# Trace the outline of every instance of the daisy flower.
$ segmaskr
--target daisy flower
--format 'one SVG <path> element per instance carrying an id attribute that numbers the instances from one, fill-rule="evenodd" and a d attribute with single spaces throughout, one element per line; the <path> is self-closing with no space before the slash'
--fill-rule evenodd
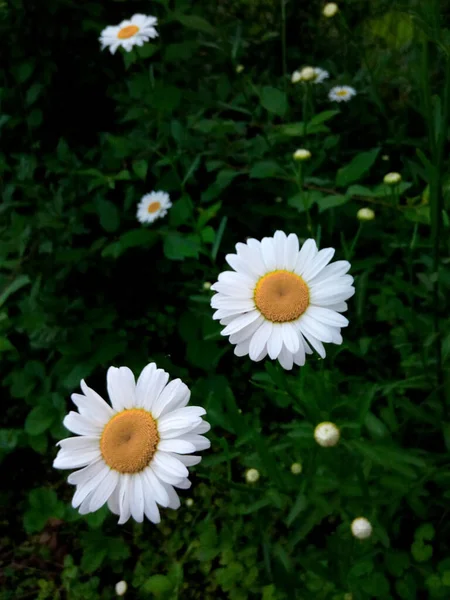
<path id="1" fill-rule="evenodd" d="M 329 73 L 321 68 L 315 67 L 306 66 L 299 71 L 294 71 L 291 77 L 291 82 L 296 83 L 300 81 L 305 82 L 311 82 L 317 84 L 322 82 L 329 77 Z"/>
<path id="2" fill-rule="evenodd" d="M 154 191 L 145 195 L 144 195 L 138 205 L 137 214 L 137 219 L 142 223 L 153 223 L 157 218 L 162 218 L 166 215 L 168 210 L 172 205 L 170 198 L 168 193 L 161 191 Z"/>
<path id="3" fill-rule="evenodd" d="M 357 93 L 355 89 L 349 86 L 336 86 L 331 89 L 329 93 L 329 99 L 332 101 L 341 102 L 345 101 L 346 102 L 350 100 Z"/>
<path id="4" fill-rule="evenodd" d="M 134 45 L 141 46 L 150 39 L 158 37 L 158 33 L 155 28 L 157 24 L 157 19 L 152 16 L 148 16 L 141 14 L 135 14 L 128 20 L 122 21 L 119 25 L 106 27 L 101 33 L 99 40 L 102 45 L 102 50 L 108 47 L 113 55 L 120 46 L 129 52 Z"/>
<path id="5" fill-rule="evenodd" d="M 59 469 L 80 469 L 69 475 L 68 482 L 77 487 L 71 503 L 82 515 L 96 511 L 107 502 L 109 509 L 120 517 L 119 524 L 123 524 L 131 517 L 141 523 L 145 516 L 154 523 L 160 523 L 159 506 L 177 509 L 181 504 L 174 487 L 187 490 L 191 484 L 187 467 L 198 464 L 202 457 L 187 454 L 209 448 L 211 442 L 201 435 L 211 428 L 202 418 L 206 411 L 202 407 L 187 406 L 190 396 L 189 388 L 179 379 L 168 382 L 169 374 L 152 363 L 144 368 L 136 383 L 133 373 L 126 367 L 109 367 L 107 374 L 107 387 L 111 405 L 81 380 L 82 394 L 73 394 L 72 399 L 79 412 L 71 411 L 63 421 L 65 428 L 79 436 L 64 439 L 58 442 L 60 449 L 52 466 Z"/>
<path id="6" fill-rule="evenodd" d="M 267 237 L 260 241 L 253 239 L 236 245 L 236 254 L 228 254 L 225 259 L 234 271 L 226 271 L 220 274 L 216 283 L 210 288 L 217 293 L 211 298 L 211 305 L 216 311 L 212 317 L 225 326 L 222 332 L 235 346 L 234 353 L 238 356 L 249 355 L 252 360 L 259 361 L 268 355 L 273 360 L 278 359 L 283 368 L 291 369 L 294 364 L 304 366 L 306 354 L 312 354 L 312 347 L 323 359 L 326 355 L 323 342 L 342 344 L 340 329 L 348 325 L 348 320 L 339 313 L 347 310 L 346 300 L 354 295 L 353 278 L 346 274 L 350 267 L 349 261 L 339 261 L 328 265 L 335 252 L 331 247 L 319 251 L 314 240 L 309 238 L 300 249 L 298 235 L 276 231 L 274 237 Z"/>

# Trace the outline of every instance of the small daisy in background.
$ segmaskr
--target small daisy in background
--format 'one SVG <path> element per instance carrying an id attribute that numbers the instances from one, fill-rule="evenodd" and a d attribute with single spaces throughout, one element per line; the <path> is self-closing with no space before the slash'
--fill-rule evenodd
<path id="1" fill-rule="evenodd" d="M 346 102 L 356 95 L 356 90 L 349 86 L 335 86 L 330 90 L 329 94 L 329 98 L 331 101 L 342 102 Z"/>
<path id="2" fill-rule="evenodd" d="M 107 387 L 111 405 L 81 380 L 82 394 L 72 394 L 72 400 L 79 410 L 70 412 L 63 421 L 64 426 L 78 437 L 65 438 L 58 443 L 60 449 L 53 465 L 56 469 L 79 469 L 69 476 L 68 482 L 76 487 L 71 506 L 79 509 L 80 515 L 95 512 L 106 503 L 111 511 L 120 517 L 119 524 L 126 523 L 130 517 L 141 523 L 145 517 L 155 524 L 160 522 L 159 506 L 175 509 L 179 508 L 180 500 L 174 488 L 190 489 L 188 467 L 198 464 L 202 457 L 188 454 L 210 448 L 210 441 L 202 435 L 211 428 L 202 418 L 206 411 L 202 407 L 188 406 L 191 391 L 179 378 L 169 382 L 169 374 L 151 363 L 143 369 L 136 383 L 132 371 L 126 367 L 109 367 L 107 374 Z"/>
<path id="3" fill-rule="evenodd" d="M 122 21 L 119 25 L 106 27 L 101 33 L 99 40 L 102 45 L 102 50 L 108 47 L 113 55 L 119 47 L 123 47 L 126 51 L 130 51 L 134 45 L 141 46 L 150 39 L 156 38 L 159 35 L 155 28 L 157 21 L 156 17 L 139 14 L 135 14 L 128 20 Z"/>
<path id="4" fill-rule="evenodd" d="M 292 73 L 291 80 L 292 83 L 305 82 L 310 82 L 316 84 L 322 83 L 326 79 L 329 77 L 329 73 L 321 68 L 316 67 L 306 66 L 299 71 L 295 71 Z"/>
<path id="5" fill-rule="evenodd" d="M 248 239 L 246 243 L 236 243 L 236 254 L 228 254 L 225 258 L 234 271 L 223 271 L 211 288 L 215 293 L 211 300 L 211 306 L 215 311 L 213 318 L 219 320 L 224 327 L 221 333 L 235 346 L 234 353 L 239 357 L 249 355 L 251 360 L 260 361 L 268 355 L 273 360 L 278 360 L 283 368 L 290 370 L 294 364 L 304 366 L 307 354 L 313 354 L 313 349 L 324 359 L 326 355 L 323 343 L 342 344 L 341 328 L 348 326 L 348 320 L 340 313 L 347 310 L 346 300 L 354 295 L 353 277 L 347 274 L 350 268 L 350 262 L 341 260 L 329 265 L 335 251 L 332 247 L 319 250 L 314 239 L 309 239 L 300 247 L 298 235 L 276 231 L 273 237 L 266 237 L 261 240 Z"/>
<path id="6" fill-rule="evenodd" d="M 137 214 L 137 219 L 142 223 L 153 223 L 157 218 L 162 218 L 166 215 L 168 210 L 172 205 L 170 198 L 168 193 L 161 191 L 154 191 L 145 195 L 144 195 L 138 205 Z"/>
<path id="7" fill-rule="evenodd" d="M 322 14 L 327 18 L 331 18 L 336 15 L 339 10 L 339 8 L 337 4 L 333 2 L 330 2 L 325 5 L 322 11 Z"/>

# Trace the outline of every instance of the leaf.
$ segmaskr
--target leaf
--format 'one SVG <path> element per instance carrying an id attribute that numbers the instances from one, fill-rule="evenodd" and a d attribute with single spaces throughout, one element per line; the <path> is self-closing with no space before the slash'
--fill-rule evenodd
<path id="1" fill-rule="evenodd" d="M 156 574 L 147 579 L 141 588 L 141 591 L 147 594 L 154 594 L 157 596 L 168 593 L 173 589 L 173 585 L 171 581 L 167 576 Z"/>
<path id="2" fill-rule="evenodd" d="M 329 120 L 341 112 L 338 110 L 328 110 L 320 113 L 314 116 L 308 121 L 307 126 L 308 129 L 321 124 Z"/>
<path id="3" fill-rule="evenodd" d="M 200 238 L 195 235 L 187 235 L 175 232 L 171 232 L 166 237 L 164 241 L 164 253 L 166 257 L 171 260 L 183 260 L 186 258 L 198 258 L 200 247 Z"/>
<path id="4" fill-rule="evenodd" d="M 252 168 L 250 172 L 250 178 L 259 178 L 257 179 L 265 178 L 269 178 L 274 176 L 280 173 L 281 169 L 277 163 L 273 161 L 262 161 L 255 164 Z"/>
<path id="5" fill-rule="evenodd" d="M 193 213 L 193 206 L 192 201 L 189 195 L 185 194 L 185 195 L 175 202 L 169 213 L 169 221 L 171 226 L 176 227 L 183 224 L 187 224 Z"/>
<path id="6" fill-rule="evenodd" d="M 59 518 L 63 518 L 65 506 L 58 498 L 54 490 L 47 488 L 38 488 L 30 491 L 28 498 L 28 507 L 24 514 L 23 520 L 25 529 L 28 533 L 34 533 L 42 530 L 50 517 Z"/>
<path id="7" fill-rule="evenodd" d="M 176 13 L 174 13 L 174 18 L 187 28 L 195 30 L 215 36 L 217 34 L 216 30 L 207 20 L 202 17 L 195 15 L 187 15 Z"/>
<path id="8" fill-rule="evenodd" d="M 176 109 L 180 104 L 182 96 L 180 88 L 172 85 L 165 85 L 159 84 L 154 89 L 149 98 L 149 104 L 155 109 L 170 112 Z"/>
<path id="9" fill-rule="evenodd" d="M 118 241 L 111 244 L 105 247 L 102 252 L 102 256 L 116 258 L 123 254 L 127 249 L 135 247 L 141 247 L 147 249 L 151 248 L 156 242 L 158 238 L 158 232 L 143 228 L 127 231 L 120 237 Z"/>
<path id="10" fill-rule="evenodd" d="M 295 208 L 300 212 L 304 212 L 305 210 L 309 210 L 315 203 L 320 201 L 322 194 L 315 190 L 309 191 L 305 190 L 301 193 L 298 193 L 291 197 L 287 201 L 288 205 Z"/>
<path id="11" fill-rule="evenodd" d="M 25 422 L 25 429 L 26 433 L 32 436 L 36 436 L 44 432 L 50 428 L 54 421 L 55 417 L 55 413 L 47 406 L 35 406 L 28 415 Z"/>
<path id="12" fill-rule="evenodd" d="M 133 161 L 132 166 L 133 171 L 136 175 L 136 176 L 145 181 L 147 173 L 148 168 L 148 164 L 146 160 L 140 159 L 141 160 L 137 160 Z"/>
<path id="13" fill-rule="evenodd" d="M 119 226 L 120 222 L 119 212 L 116 207 L 111 201 L 100 198 L 96 200 L 95 205 L 98 214 L 100 218 L 100 223 L 103 228 L 108 232 L 112 232 L 116 231 Z"/>
<path id="14" fill-rule="evenodd" d="M 283 116 L 286 111 L 288 106 L 286 94 L 276 88 L 269 86 L 265 86 L 262 90 L 260 98 L 261 104 L 266 110 L 279 116 Z"/>
<path id="15" fill-rule="evenodd" d="M 339 187 L 343 187 L 349 185 L 349 184 L 359 180 L 366 173 L 367 173 L 374 163 L 380 151 L 379 147 L 366 152 L 359 153 L 352 161 L 337 171 L 336 184 Z"/>
<path id="16" fill-rule="evenodd" d="M 4 289 L 0 295 L 0 308 L 4 304 L 9 297 L 11 295 L 17 291 L 21 288 L 30 283 L 30 278 L 25 274 L 20 275 Z"/>
<path id="17" fill-rule="evenodd" d="M 351 199 L 347 196 L 343 195 L 329 195 L 319 199 L 317 202 L 319 208 L 319 212 L 321 213 L 328 209 L 337 207 L 347 203 Z"/>

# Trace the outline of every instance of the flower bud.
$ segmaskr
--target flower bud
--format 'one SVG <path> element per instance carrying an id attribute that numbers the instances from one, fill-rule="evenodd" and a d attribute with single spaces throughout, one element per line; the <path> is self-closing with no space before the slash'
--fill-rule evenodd
<path id="1" fill-rule="evenodd" d="M 297 462 L 292 464 L 290 469 L 293 474 L 296 475 L 301 474 L 302 470 L 302 464 Z"/>
<path id="2" fill-rule="evenodd" d="M 325 17 L 330 18 L 336 15 L 339 9 L 338 5 L 334 2 L 330 2 L 325 5 L 322 12 Z"/>
<path id="3" fill-rule="evenodd" d="M 240 64 L 238 66 L 237 64 L 235 71 L 236 69 L 236 73 L 238 73 L 238 74 L 243 72 L 245 68 L 244 65 Z"/>
<path id="4" fill-rule="evenodd" d="M 247 483 L 255 483 L 259 480 L 260 476 L 260 474 L 258 470 L 254 468 L 251 468 L 246 471 L 245 476 Z"/>
<path id="5" fill-rule="evenodd" d="M 123 580 L 121 581 L 120 581 L 115 585 L 115 589 L 116 595 L 121 596 L 122 596 L 126 593 L 127 589 L 127 583 Z"/>
<path id="6" fill-rule="evenodd" d="M 385 175 L 383 180 L 385 184 L 390 185 L 395 185 L 401 182 L 402 178 L 400 173 L 394 172 L 392 172 Z"/>
<path id="7" fill-rule="evenodd" d="M 353 520 L 351 524 L 351 530 L 354 537 L 361 540 L 366 539 L 370 537 L 372 533 L 372 526 L 370 522 L 364 517 L 360 517 Z"/>
<path id="8" fill-rule="evenodd" d="M 358 210 L 357 215 L 358 220 L 363 221 L 370 221 L 374 219 L 375 217 L 375 212 L 370 208 L 366 207 Z"/>
<path id="9" fill-rule="evenodd" d="M 206 291 L 210 289 L 212 285 L 210 282 L 207 281 L 203 283 L 203 289 Z"/>
<path id="10" fill-rule="evenodd" d="M 304 81 L 309 81 L 313 80 L 316 76 L 316 72 L 314 68 L 309 66 L 305 66 L 300 72 L 300 79 Z"/>
<path id="11" fill-rule="evenodd" d="M 333 423 L 329 422 L 323 422 L 316 426 L 314 433 L 314 437 L 316 441 L 320 446 L 325 447 L 330 447 L 335 446 L 338 442 L 340 438 L 340 431 L 338 427 Z"/>
<path id="12" fill-rule="evenodd" d="M 311 157 L 311 152 L 306 149 L 302 148 L 296 150 L 293 155 L 294 160 L 301 161 L 305 161 L 310 159 Z"/>
<path id="13" fill-rule="evenodd" d="M 187 498 L 185 502 L 187 507 L 189 507 L 189 508 L 193 506 L 194 502 L 195 501 L 191 498 Z"/>

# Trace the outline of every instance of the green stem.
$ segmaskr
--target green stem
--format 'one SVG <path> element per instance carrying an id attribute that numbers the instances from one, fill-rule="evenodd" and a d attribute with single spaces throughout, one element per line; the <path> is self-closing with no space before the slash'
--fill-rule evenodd
<path id="1" fill-rule="evenodd" d="M 303 102 L 302 110 L 303 130 L 303 142 L 306 142 L 307 131 L 308 115 L 308 109 L 310 89 L 310 85 L 307 81 L 304 85 L 304 89 Z"/>
<path id="2" fill-rule="evenodd" d="M 282 25 L 281 23 L 282 31 L 281 29 L 282 47 L 282 64 L 284 84 L 287 85 L 286 77 L 287 73 L 286 58 L 286 46 L 287 48 L 286 39 L 286 3 L 285 5 L 286 0 L 281 0 L 281 17 Z"/>
<path id="3" fill-rule="evenodd" d="M 351 245 L 348 254 L 348 256 L 347 260 L 351 260 L 353 256 L 353 254 L 362 231 L 363 226 L 363 222 L 359 222 L 359 226 Z"/>
<path id="4" fill-rule="evenodd" d="M 296 171 L 296 175 L 297 183 L 299 191 L 303 204 L 304 209 L 306 213 L 307 219 L 307 226 L 310 233 L 314 237 L 312 220 L 311 218 L 308 198 L 303 186 L 303 179 L 304 181 L 303 172 L 303 166 L 301 160 L 298 165 L 298 169 Z"/>

